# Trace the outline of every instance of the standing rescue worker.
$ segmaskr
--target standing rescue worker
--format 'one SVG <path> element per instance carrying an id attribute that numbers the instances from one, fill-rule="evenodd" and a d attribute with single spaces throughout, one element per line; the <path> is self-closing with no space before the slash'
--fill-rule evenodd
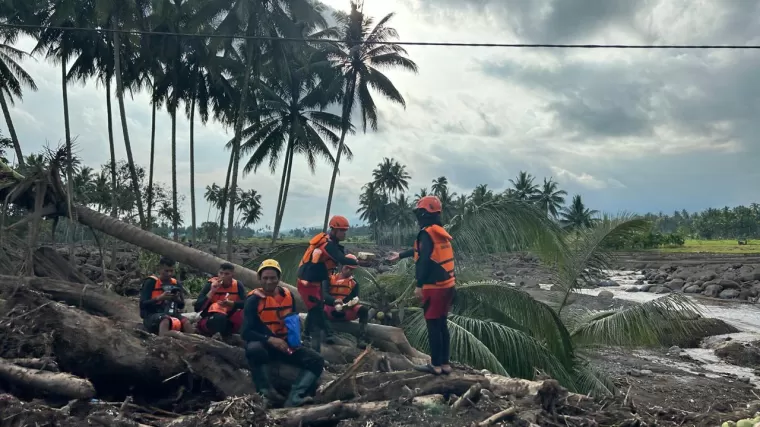
<path id="1" fill-rule="evenodd" d="M 388 260 L 394 262 L 402 258 L 414 257 L 416 282 L 415 295 L 421 300 L 426 321 L 431 352 L 431 364 L 416 367 L 417 370 L 437 375 L 451 373 L 450 358 L 450 337 L 447 321 L 447 316 L 453 302 L 455 294 L 454 253 L 451 245 L 452 238 L 443 227 L 441 221 L 442 204 L 436 196 L 425 196 L 418 201 L 414 212 L 421 230 L 418 234 L 413 248 L 404 252 L 391 254 Z"/>
<path id="2" fill-rule="evenodd" d="M 200 313 L 201 318 L 197 326 L 199 333 L 206 336 L 212 336 L 218 332 L 224 339 L 240 330 L 243 320 L 243 312 L 246 296 L 246 290 L 242 283 L 234 279 L 234 265 L 227 263 L 222 263 L 219 269 L 218 275 L 210 279 L 203 287 L 194 305 L 195 311 Z"/>
<path id="3" fill-rule="evenodd" d="M 259 281 L 262 287 L 254 290 L 249 293 L 245 303 L 244 325 L 241 331 L 242 338 L 246 341 L 246 355 L 254 384 L 258 393 L 269 400 L 279 400 L 283 398 L 272 388 L 268 375 L 268 364 L 273 361 L 289 364 L 301 368 L 301 372 L 293 385 L 284 406 L 289 407 L 301 406 L 315 393 L 324 365 L 324 360 L 320 355 L 311 349 L 301 345 L 300 333 L 301 325 L 293 296 L 289 290 L 278 285 L 282 274 L 280 264 L 275 260 L 269 259 L 262 262 L 257 271 Z"/>
<path id="4" fill-rule="evenodd" d="M 145 279 L 142 285 L 140 297 L 140 315 L 143 320 L 143 324 L 147 331 L 155 334 L 162 335 L 171 330 L 192 333 L 193 329 L 192 324 L 180 314 L 185 306 L 183 286 L 173 277 L 175 272 L 175 261 L 162 256 L 159 261 L 159 276 L 152 275 Z"/>
<path id="5" fill-rule="evenodd" d="M 307 309 L 304 335 L 311 340 L 312 347 L 319 353 L 323 334 L 329 338 L 331 333 L 324 310 L 324 305 L 322 289 L 326 281 L 329 288 L 330 274 L 335 272 L 338 264 L 354 266 L 359 266 L 356 258 L 347 258 L 344 249 L 340 242 L 346 239 L 349 222 L 345 217 L 337 215 L 331 218 L 329 222 L 329 234 L 321 232 L 311 239 L 299 265 L 297 276 L 297 289 Z M 312 332 L 316 333 L 312 339 Z"/>
<path id="6" fill-rule="evenodd" d="M 362 349 L 366 348 L 366 330 L 369 317 L 369 309 L 359 304 L 359 285 L 354 276 L 354 269 L 358 267 L 355 265 L 342 265 L 341 272 L 331 276 L 329 282 L 323 282 L 323 299 L 325 304 L 324 310 L 328 320 L 333 321 L 348 321 L 359 320 L 359 330 L 357 336 L 357 347 Z M 345 257 L 358 261 L 355 255 L 349 254 Z"/>

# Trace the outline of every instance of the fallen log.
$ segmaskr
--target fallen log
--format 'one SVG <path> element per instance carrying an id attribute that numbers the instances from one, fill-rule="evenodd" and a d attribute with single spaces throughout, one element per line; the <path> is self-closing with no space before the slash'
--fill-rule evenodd
<path id="1" fill-rule="evenodd" d="M 57 363 L 51 358 L 15 358 L 13 359 L 6 359 L 7 362 L 23 367 L 33 369 L 50 371 L 51 372 L 60 372 Z"/>
<path id="2" fill-rule="evenodd" d="M 440 394 L 447 396 L 452 394 L 461 395 L 476 383 L 480 383 L 483 388 L 489 388 L 490 384 L 489 380 L 483 375 L 475 375 L 463 374 L 455 372 L 449 375 L 436 376 L 414 371 L 402 371 L 404 372 L 381 373 L 372 373 L 360 374 L 356 376 L 357 389 L 361 395 L 357 400 L 363 402 L 391 400 L 404 394 L 404 387 L 407 387 L 413 391 L 415 396 L 421 396 L 433 394 Z"/>
<path id="3" fill-rule="evenodd" d="M 90 381 L 65 373 L 55 373 L 47 371 L 36 370 L 19 366 L 0 358 L 0 379 L 20 387 L 48 393 L 72 399 L 88 399 L 95 396 L 95 389 Z"/>
<path id="4" fill-rule="evenodd" d="M 98 285 L 81 284 L 39 277 L 25 277 L 0 275 L 0 289 L 14 290 L 20 283 L 32 289 L 49 295 L 53 300 L 62 301 L 69 305 L 78 307 L 90 313 L 106 316 L 116 320 L 127 322 L 140 322 L 139 312 L 134 302 Z"/>
<path id="5" fill-rule="evenodd" d="M 34 274 L 37 276 L 77 283 L 94 285 L 94 282 L 90 280 L 54 249 L 46 246 L 42 246 L 37 249 L 34 254 Z"/>
<path id="6" fill-rule="evenodd" d="M 283 427 L 294 427 L 305 426 L 329 421 L 334 422 L 346 419 L 370 416 L 376 413 L 390 408 L 392 400 L 361 403 L 344 403 L 337 401 L 321 405 L 292 409 L 294 408 L 276 409 L 268 412 L 272 419 L 280 422 Z M 422 408 L 437 404 L 441 404 L 445 401 L 442 395 L 418 396 L 411 400 L 412 405 Z"/>
<path id="7" fill-rule="evenodd" d="M 452 406 L 452 409 L 456 410 L 460 409 L 466 405 L 473 404 L 477 400 L 480 395 L 482 388 L 481 383 L 476 383 L 471 386 L 462 396 L 458 398 Z"/>

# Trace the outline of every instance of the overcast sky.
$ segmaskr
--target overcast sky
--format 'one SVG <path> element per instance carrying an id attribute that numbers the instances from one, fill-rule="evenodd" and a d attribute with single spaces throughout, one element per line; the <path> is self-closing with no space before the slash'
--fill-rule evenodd
<path id="1" fill-rule="evenodd" d="M 339 176 L 332 211 L 354 218 L 361 186 L 371 179 L 371 170 L 386 156 L 400 160 L 412 176 L 410 192 L 429 186 L 432 179 L 445 174 L 457 193 L 468 192 L 481 182 L 501 191 L 523 169 L 539 177 L 552 176 L 571 194 L 581 194 L 588 207 L 606 212 L 695 210 L 760 202 L 760 82 L 760 52 L 717 50 L 574 50 L 428 47 L 410 46 L 407 51 L 420 68 L 419 74 L 387 72 L 408 102 L 406 109 L 380 101 L 379 131 L 346 139 L 355 156 Z M 365 0 L 365 13 L 377 17 L 396 12 L 391 24 L 405 41 L 657 44 L 760 44 L 760 0 Z M 24 153 L 37 152 L 46 144 L 55 145 L 64 138 L 60 70 L 43 59 L 25 61 L 24 65 L 40 87 L 11 110 Z M 70 86 L 69 95 L 72 135 L 76 137 L 76 151 L 86 164 L 98 167 L 109 159 L 104 89 L 93 84 Z M 321 225 L 332 169 L 322 163 L 312 177 L 303 158 L 296 157 L 284 227 Z M 219 125 L 196 126 L 196 179 L 198 223 L 205 221 L 208 205 L 202 197 L 205 186 L 224 182 L 228 157 L 223 147 L 231 135 Z M 151 109 L 146 93 L 127 101 L 128 122 L 136 162 L 148 167 Z M 265 169 L 242 178 L 241 187 L 262 193 L 265 213 L 261 225 L 272 224 L 281 169 L 273 176 Z M 189 213 L 189 122 L 185 119 L 178 121 L 178 190 L 187 196 L 182 210 Z M 157 180 L 170 185 L 170 117 L 160 111 L 157 128 Z M 114 121 L 118 159 L 125 159 L 117 106 L 114 98 Z M 323 0 L 330 7 L 347 10 L 349 0 Z M 34 42 L 25 39 L 19 46 L 30 50 Z"/>

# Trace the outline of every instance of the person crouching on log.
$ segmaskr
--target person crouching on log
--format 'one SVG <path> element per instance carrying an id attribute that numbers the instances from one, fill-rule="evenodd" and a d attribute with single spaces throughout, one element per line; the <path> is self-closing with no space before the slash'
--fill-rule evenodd
<path id="1" fill-rule="evenodd" d="M 454 252 L 451 244 L 452 238 L 442 226 L 441 219 L 442 204 L 436 196 L 425 196 L 419 200 L 414 211 L 416 217 L 421 228 L 412 249 L 400 253 L 392 253 L 388 260 L 394 262 L 402 258 L 414 257 L 416 281 L 415 295 L 421 300 L 426 321 L 431 352 L 431 364 L 416 367 L 417 370 L 437 375 L 451 373 L 452 369 L 449 363 L 450 353 L 450 337 L 447 321 L 447 316 L 455 296 Z"/>
<path id="2" fill-rule="evenodd" d="M 268 376 L 268 363 L 275 362 L 289 364 L 302 369 L 292 387 L 284 407 L 296 407 L 305 404 L 315 392 L 324 367 L 324 360 L 319 354 L 310 348 L 301 345 L 301 324 L 293 296 L 289 290 L 278 285 L 282 274 L 281 267 L 275 259 L 263 260 L 257 271 L 261 287 L 250 292 L 245 303 L 244 323 L 241 334 L 246 343 L 246 355 L 253 381 L 258 393 L 270 401 L 282 399 L 273 388 Z"/>
<path id="3" fill-rule="evenodd" d="M 329 321 L 348 321 L 359 320 L 359 330 L 357 336 L 357 347 L 362 349 L 366 348 L 366 330 L 369 317 L 369 309 L 359 304 L 359 285 L 353 276 L 354 270 L 358 266 L 352 265 L 342 265 L 341 272 L 331 276 L 329 282 L 323 282 L 323 297 L 325 304 L 324 310 Z M 359 261 L 355 255 L 350 254 L 345 257 Z M 333 340 L 328 335 L 327 339 Z"/>
<path id="4" fill-rule="evenodd" d="M 150 276 L 143 281 L 140 297 L 140 313 L 145 329 L 151 333 L 163 335 L 169 331 L 181 331 L 185 333 L 193 333 L 193 327 L 189 320 L 183 317 L 181 313 L 185 306 L 183 286 L 174 278 L 175 266 L 175 261 L 162 256 L 159 261 L 159 276 Z"/>
<path id="5" fill-rule="evenodd" d="M 330 229 L 329 234 L 321 232 L 311 239 L 299 265 L 297 276 L 297 289 L 307 309 L 307 314 L 305 324 L 305 337 L 311 342 L 312 348 L 319 352 L 323 335 L 328 338 L 331 334 L 330 327 L 326 319 L 322 291 L 325 282 L 329 285 L 330 275 L 335 272 L 338 264 L 356 266 L 359 262 L 354 258 L 347 258 L 344 249 L 340 242 L 346 239 L 349 222 L 345 217 L 337 215 L 331 218 L 329 222 Z M 327 339 L 328 344 L 333 340 Z"/>
<path id="6" fill-rule="evenodd" d="M 219 269 L 218 275 L 210 279 L 203 287 L 194 305 L 195 312 L 200 312 L 201 319 L 198 323 L 198 333 L 207 336 L 212 336 L 218 332 L 225 340 L 232 334 L 239 332 L 243 321 L 243 310 L 246 297 L 246 290 L 243 284 L 234 278 L 234 265 L 227 263 L 222 263 Z"/>

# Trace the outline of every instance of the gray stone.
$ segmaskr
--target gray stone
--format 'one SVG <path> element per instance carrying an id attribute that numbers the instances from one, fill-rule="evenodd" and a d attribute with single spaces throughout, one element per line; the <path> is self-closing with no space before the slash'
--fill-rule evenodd
<path id="1" fill-rule="evenodd" d="M 700 292 L 700 287 L 695 285 L 690 285 L 692 286 L 685 287 L 683 290 L 684 293 L 691 293 L 695 294 Z"/>
<path id="2" fill-rule="evenodd" d="M 720 294 L 723 289 L 721 285 L 715 284 L 707 284 L 703 292 L 704 295 L 710 297 L 716 297 Z"/>
<path id="3" fill-rule="evenodd" d="M 614 294 L 613 293 L 609 291 L 604 290 L 598 293 L 600 294 L 596 295 L 601 298 L 613 298 L 614 296 Z"/>
<path id="4" fill-rule="evenodd" d="M 719 298 L 724 299 L 735 299 L 740 296 L 740 291 L 736 289 L 726 289 L 719 293 Z"/>

